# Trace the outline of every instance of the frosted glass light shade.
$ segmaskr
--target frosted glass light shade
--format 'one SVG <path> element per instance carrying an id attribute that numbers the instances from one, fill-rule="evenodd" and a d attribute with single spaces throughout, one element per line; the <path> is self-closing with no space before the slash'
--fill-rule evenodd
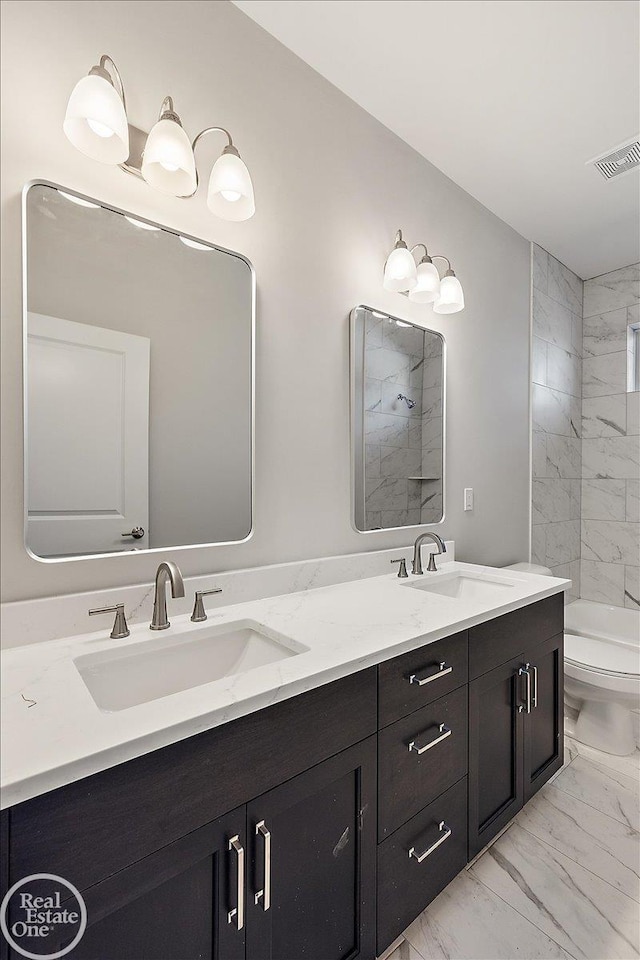
<path id="1" fill-rule="evenodd" d="M 159 119 L 149 133 L 144 150 L 141 172 L 147 183 L 164 194 L 182 197 L 190 196 L 196 191 L 197 183 L 195 161 L 192 147 L 187 135 L 181 125 L 173 119 Z"/>
<path id="2" fill-rule="evenodd" d="M 458 312 L 464 309 L 464 296 L 461 284 L 455 275 L 446 275 L 441 279 L 440 290 L 440 295 L 433 308 L 435 313 L 442 314 L 449 314 Z"/>
<path id="3" fill-rule="evenodd" d="M 233 147 L 227 147 L 212 168 L 208 187 L 207 204 L 210 211 L 218 217 L 231 221 L 243 221 L 252 217 L 255 211 L 255 203 L 253 185 L 248 169 Z"/>
<path id="4" fill-rule="evenodd" d="M 409 292 L 409 299 L 415 302 L 426 303 L 431 303 L 438 299 L 440 292 L 440 279 L 438 271 L 433 263 L 423 261 L 417 265 L 417 285 Z"/>
<path id="5" fill-rule="evenodd" d="M 72 92 L 68 102 L 63 127 L 64 133 L 72 144 L 83 154 L 103 163 L 118 164 L 125 162 L 129 155 L 129 134 L 126 113 L 122 99 L 112 84 L 101 76 L 88 75 L 78 82 Z"/>
<path id="6" fill-rule="evenodd" d="M 395 247 L 388 256 L 385 266 L 383 284 L 385 289 L 397 292 L 405 292 L 413 289 L 417 283 L 417 274 L 415 261 L 410 251 L 404 245 Z"/>

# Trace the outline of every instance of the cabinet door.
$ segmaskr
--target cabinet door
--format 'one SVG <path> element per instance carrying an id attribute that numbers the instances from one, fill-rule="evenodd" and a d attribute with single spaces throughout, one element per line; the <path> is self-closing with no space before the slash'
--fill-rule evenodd
<path id="1" fill-rule="evenodd" d="M 376 737 L 371 737 L 252 801 L 247 808 L 247 830 L 250 852 L 247 916 L 247 957 L 251 960 L 372 960 L 375 954 L 376 759 Z"/>
<path id="2" fill-rule="evenodd" d="M 245 807 L 241 808 L 193 832 L 83 892 L 88 914 L 88 926 L 80 943 L 73 951 L 74 960 L 169 960 L 243 960 L 245 953 L 245 934 L 242 901 L 238 920 L 238 891 L 245 880 L 242 861 L 245 849 Z"/>
<path id="3" fill-rule="evenodd" d="M 525 698 L 524 733 L 524 797 L 525 803 L 562 766 L 564 757 L 563 716 L 564 684 L 563 633 L 528 650 L 525 657 L 530 677 L 530 698 Z"/>
<path id="4" fill-rule="evenodd" d="M 469 684 L 469 858 L 474 857 L 511 819 L 524 803 L 522 754 L 523 732 L 523 677 L 518 673 L 524 665 L 523 658 L 517 657 L 483 675 Z"/>

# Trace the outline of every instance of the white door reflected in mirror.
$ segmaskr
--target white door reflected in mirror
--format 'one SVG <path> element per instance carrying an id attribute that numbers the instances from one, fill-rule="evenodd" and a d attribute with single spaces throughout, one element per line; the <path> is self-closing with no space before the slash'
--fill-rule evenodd
<path id="1" fill-rule="evenodd" d="M 149 377 L 150 339 L 39 314 L 28 314 L 28 370 L 29 477 L 27 542 L 31 551 L 42 557 L 111 552 L 148 546 L 148 499 Z M 131 539 L 124 531 L 141 528 L 146 532 Z"/>

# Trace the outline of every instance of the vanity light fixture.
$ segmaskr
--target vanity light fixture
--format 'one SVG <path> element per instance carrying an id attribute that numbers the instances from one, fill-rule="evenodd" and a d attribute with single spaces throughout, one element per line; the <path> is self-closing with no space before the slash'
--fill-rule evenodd
<path id="1" fill-rule="evenodd" d="M 388 256 L 385 264 L 383 284 L 385 289 L 396 292 L 408 292 L 417 285 L 417 272 L 414 258 L 402 236 L 402 231 L 398 230 L 393 249 Z"/>
<path id="2" fill-rule="evenodd" d="M 452 268 L 449 259 L 441 255 L 430 255 L 425 243 L 418 243 L 409 250 L 402 236 L 402 231 L 398 229 L 393 250 L 389 255 L 385 264 L 383 285 L 385 289 L 406 294 L 411 301 L 419 303 L 433 303 L 434 313 L 445 314 L 458 312 L 464 309 L 464 296 L 462 287 Z M 445 275 L 441 278 L 433 260 L 444 260 L 447 265 Z M 413 254 L 420 248 L 425 252 L 417 266 Z"/>
<path id="3" fill-rule="evenodd" d="M 87 76 L 80 80 L 70 96 L 63 126 L 67 138 L 80 152 L 103 163 L 117 165 L 126 172 L 145 180 L 151 187 L 166 195 L 189 199 L 197 192 L 199 180 L 195 159 L 195 147 L 201 138 L 212 133 L 222 133 L 228 141 L 212 168 L 207 191 L 207 204 L 211 212 L 224 219 L 239 222 L 250 218 L 255 212 L 254 190 L 250 175 L 228 131 L 224 127 L 215 126 L 204 128 L 191 142 L 175 109 L 172 97 L 168 96 L 163 100 L 157 120 L 149 134 L 129 124 L 127 119 L 124 86 L 114 61 L 107 55 L 103 55 Z M 144 140 L 144 149 L 138 147 Z"/>
<path id="4" fill-rule="evenodd" d="M 142 156 L 141 174 L 148 184 L 163 194 L 180 197 L 188 197 L 193 195 L 197 188 L 197 179 L 194 152 L 188 137 L 182 126 L 180 118 L 174 110 L 173 99 L 169 96 L 163 100 L 157 121 L 148 135 Z"/>
<path id="5" fill-rule="evenodd" d="M 129 155 L 129 131 L 126 113 L 126 103 L 122 80 L 113 60 L 107 55 L 103 55 L 98 64 L 93 66 L 87 75 L 76 84 L 69 99 L 63 126 L 64 132 L 72 144 L 82 153 L 100 162 L 111 164 L 123 164 Z"/>

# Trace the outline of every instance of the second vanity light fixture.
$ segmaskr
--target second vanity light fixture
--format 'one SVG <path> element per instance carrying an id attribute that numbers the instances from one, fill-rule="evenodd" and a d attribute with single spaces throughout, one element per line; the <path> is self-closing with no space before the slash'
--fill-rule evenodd
<path id="1" fill-rule="evenodd" d="M 464 296 L 461 284 L 455 274 L 447 257 L 440 255 L 429 255 L 426 245 L 420 242 L 409 249 L 402 236 L 402 230 L 397 231 L 394 247 L 385 263 L 383 286 L 388 290 L 407 294 L 410 300 L 420 303 L 433 303 L 434 312 L 440 314 L 456 313 L 464 309 Z M 448 266 L 442 279 L 433 261 L 437 259 L 444 260 Z M 416 264 L 414 253 L 419 247 L 425 251 L 422 259 Z"/>
<path id="2" fill-rule="evenodd" d="M 124 86 L 119 72 L 112 58 L 104 54 L 100 60 L 76 85 L 69 98 L 63 128 L 68 139 L 83 154 L 103 163 L 117 165 L 127 172 L 142 178 L 151 186 L 164 194 L 184 198 L 193 197 L 198 187 L 198 176 L 195 159 L 195 146 L 205 135 L 216 132 L 224 134 L 229 141 L 211 169 L 206 203 L 210 211 L 217 216 L 230 221 L 248 220 L 255 212 L 254 192 L 250 174 L 227 130 L 219 126 L 206 127 L 190 143 L 170 96 L 163 100 L 157 121 L 148 135 L 128 124 Z M 138 160 L 131 156 L 130 133 L 147 138 Z"/>

